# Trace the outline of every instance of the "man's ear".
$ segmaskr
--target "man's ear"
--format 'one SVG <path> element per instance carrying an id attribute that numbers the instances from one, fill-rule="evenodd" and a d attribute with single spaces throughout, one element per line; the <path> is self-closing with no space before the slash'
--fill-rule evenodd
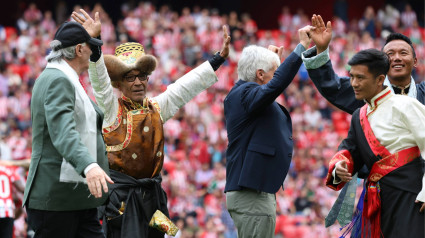
<path id="1" fill-rule="evenodd" d="M 256 80 L 258 84 L 262 85 L 263 81 L 264 71 L 261 69 L 257 69 L 256 72 Z"/>
<path id="2" fill-rule="evenodd" d="M 82 45 L 81 44 L 77 44 L 75 50 L 77 56 L 81 56 L 82 54 Z"/>
<path id="3" fill-rule="evenodd" d="M 118 89 L 121 91 L 121 87 L 122 81 L 121 82 L 117 82 L 116 87 Z"/>
<path id="4" fill-rule="evenodd" d="M 385 81 L 386 75 L 382 74 L 380 75 L 379 75 L 377 79 L 378 79 L 378 85 L 383 85 L 384 81 Z"/>

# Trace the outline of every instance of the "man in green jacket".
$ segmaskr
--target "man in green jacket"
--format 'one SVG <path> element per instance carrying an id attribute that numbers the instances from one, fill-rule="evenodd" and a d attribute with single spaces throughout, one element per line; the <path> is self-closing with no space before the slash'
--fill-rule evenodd
<path id="1" fill-rule="evenodd" d="M 50 45 L 52 50 L 46 58 L 48 62 L 46 68 L 37 79 L 34 86 L 31 103 L 31 111 L 33 135 L 32 152 L 30 168 L 24 195 L 24 204 L 27 209 L 29 226 L 35 231 L 35 237 L 104 237 L 101 226 L 97 217 L 97 207 L 103 204 L 107 198 L 108 189 L 107 182 L 113 183 L 109 176 L 108 164 L 102 132 L 103 113 L 89 98 L 79 81 L 79 74 L 88 70 L 90 57 L 92 53 L 91 47 L 98 47 L 102 45 L 101 40 L 90 37 L 89 32 L 94 29 L 85 30 L 80 24 L 73 22 L 66 22 L 59 27 Z M 90 18 L 94 28 L 100 27 L 99 16 L 96 12 L 95 22 Z"/>

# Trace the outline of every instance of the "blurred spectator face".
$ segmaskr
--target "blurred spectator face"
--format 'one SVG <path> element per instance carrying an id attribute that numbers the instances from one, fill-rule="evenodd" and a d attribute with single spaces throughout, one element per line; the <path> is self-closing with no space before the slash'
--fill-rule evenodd
<path id="1" fill-rule="evenodd" d="M 390 60 L 390 68 L 388 72 L 388 77 L 391 81 L 396 80 L 394 81 L 406 79 L 405 78 L 410 76 L 414 66 L 415 67 L 417 63 L 417 58 L 414 58 L 412 49 L 410 45 L 406 42 L 402 40 L 392 40 L 388 44 L 384 46 L 383 51 L 389 56 Z"/>
<path id="2" fill-rule="evenodd" d="M 144 75 L 143 73 L 138 70 L 132 70 L 124 76 L 122 81 L 118 84 L 118 89 L 120 89 L 124 96 L 125 96 L 136 102 L 141 103 L 142 103 L 146 95 L 147 85 L 149 77 L 148 75 Z"/>
<path id="3" fill-rule="evenodd" d="M 350 81 L 355 93 L 355 97 L 357 100 L 361 100 L 365 99 L 369 102 L 379 91 L 381 84 L 383 84 L 378 81 L 378 77 L 376 77 L 371 73 L 366 65 L 352 65 L 350 71 Z"/>

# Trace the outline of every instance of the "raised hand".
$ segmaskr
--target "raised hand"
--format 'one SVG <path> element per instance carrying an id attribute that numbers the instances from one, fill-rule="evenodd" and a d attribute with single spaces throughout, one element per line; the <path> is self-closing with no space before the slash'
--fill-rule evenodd
<path id="1" fill-rule="evenodd" d="M 269 50 L 277 54 L 278 54 L 280 60 L 282 57 L 284 47 L 282 46 L 278 47 L 273 45 L 269 45 L 268 47 L 268 51 Z"/>
<path id="2" fill-rule="evenodd" d="M 307 49 L 311 42 L 310 33 L 313 28 L 312 26 L 308 25 L 304 27 L 298 30 L 298 31 L 300 42 L 304 47 L 306 49 Z"/>
<path id="3" fill-rule="evenodd" d="M 231 37 L 228 35 L 226 26 L 224 24 L 222 28 L 223 30 L 223 44 L 222 48 L 220 52 L 220 56 L 224 58 L 227 58 L 229 55 L 229 49 L 230 41 Z"/>
<path id="4" fill-rule="evenodd" d="M 321 16 L 320 15 L 316 15 L 314 14 L 311 19 L 313 28 L 311 29 L 310 34 L 310 38 L 312 39 L 316 46 L 317 52 L 317 54 L 319 54 L 327 49 L 331 40 L 332 36 L 332 28 L 331 23 L 332 22 L 328 21 L 326 26 Z"/>
<path id="5" fill-rule="evenodd" d="M 71 16 L 74 20 L 82 25 L 86 30 L 89 34 L 90 36 L 95 38 L 99 36 L 100 36 L 101 30 L 101 24 L 98 11 L 95 14 L 95 19 L 93 20 L 87 12 L 86 12 L 82 9 L 80 9 L 80 11 L 83 15 L 85 17 L 83 17 L 78 13 L 74 11 L 72 12 Z"/>

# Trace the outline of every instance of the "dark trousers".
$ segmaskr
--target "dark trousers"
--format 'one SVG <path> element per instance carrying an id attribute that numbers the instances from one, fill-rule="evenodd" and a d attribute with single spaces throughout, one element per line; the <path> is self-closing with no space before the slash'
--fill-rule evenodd
<path id="1" fill-rule="evenodd" d="M 12 238 L 13 236 L 14 219 L 12 218 L 0 218 L 0 238 Z"/>
<path id="2" fill-rule="evenodd" d="M 50 211 L 31 209 L 27 208 L 28 220 L 28 224 L 35 232 L 34 238 L 55 238 L 59 237 L 64 238 L 104 238 L 105 236 L 98 219 L 96 208 L 84 210 L 72 211 Z"/>

